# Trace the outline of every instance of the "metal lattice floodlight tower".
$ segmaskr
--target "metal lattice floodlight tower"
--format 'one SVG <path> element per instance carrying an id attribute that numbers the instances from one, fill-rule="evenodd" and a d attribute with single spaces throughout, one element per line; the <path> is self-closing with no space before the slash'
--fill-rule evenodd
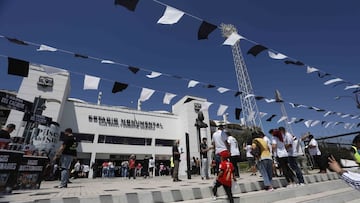
<path id="1" fill-rule="evenodd" d="M 246 126 L 252 128 L 258 127 L 258 128 L 262 129 L 262 123 L 260 117 L 258 108 L 254 97 L 245 97 L 250 94 L 254 94 L 252 86 L 249 75 L 247 69 L 240 47 L 240 39 L 232 46 L 232 51 L 235 68 L 239 91 L 243 94 L 240 94 L 240 98 L 243 116 L 244 116 Z M 229 24 L 225 24 L 221 24 L 222 33 L 223 37 L 228 38 L 233 32 L 237 33 L 237 29 L 233 25 Z"/>

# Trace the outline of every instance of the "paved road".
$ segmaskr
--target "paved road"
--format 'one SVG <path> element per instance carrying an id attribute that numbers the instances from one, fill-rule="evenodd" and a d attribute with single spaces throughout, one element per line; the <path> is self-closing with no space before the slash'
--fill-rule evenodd
<path id="1" fill-rule="evenodd" d="M 135 180 L 131 179 L 117 178 L 78 179 L 72 180 L 73 183 L 68 185 L 68 188 L 57 189 L 53 187 L 60 183 L 57 181 L 43 181 L 39 190 L 14 190 L 13 194 L 2 196 L 0 202 L 9 202 L 13 203 L 22 202 L 87 202 L 127 202 L 131 203 L 154 202 L 164 202 L 183 201 L 201 199 L 205 199 L 211 197 L 210 188 L 213 184 L 214 178 L 207 180 L 201 180 L 200 176 L 193 176 L 191 180 L 183 177 L 181 182 L 172 182 L 171 176 L 163 176 L 159 177 L 145 179 L 140 177 Z M 250 173 L 242 173 L 238 182 L 243 193 L 248 192 L 257 191 L 262 192 L 262 178 L 258 176 L 250 176 Z M 337 179 L 337 175 L 333 173 L 329 173 L 324 175 L 317 174 L 314 170 L 311 175 L 305 177 L 308 183 L 313 183 Z M 283 187 L 285 183 L 284 178 L 274 178 L 275 185 L 279 188 Z"/>

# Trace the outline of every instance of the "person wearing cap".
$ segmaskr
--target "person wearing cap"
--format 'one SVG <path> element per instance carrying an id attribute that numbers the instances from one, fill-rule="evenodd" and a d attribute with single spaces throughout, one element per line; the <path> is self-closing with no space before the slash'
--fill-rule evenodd
<path id="1" fill-rule="evenodd" d="M 0 149 L 6 149 L 8 144 L 12 141 L 11 140 L 10 134 L 14 131 L 16 127 L 15 124 L 9 123 L 11 124 L 9 124 L 4 128 L 0 130 Z"/>
<path id="2" fill-rule="evenodd" d="M 202 179 L 207 178 L 205 179 L 210 179 L 209 174 L 209 166 L 208 151 L 212 149 L 207 145 L 207 138 L 205 137 L 202 138 L 202 143 L 200 144 L 201 156 L 201 166 L 202 168 L 201 173 L 201 177 Z"/>
<path id="3" fill-rule="evenodd" d="M 219 166 L 219 172 L 215 182 L 212 190 L 213 194 L 213 200 L 216 200 L 217 196 L 217 188 L 221 186 L 223 186 L 224 189 L 230 203 L 233 203 L 234 201 L 232 193 L 232 180 L 236 181 L 236 179 L 233 174 L 234 170 L 234 166 L 233 165 L 228 159 L 230 156 L 230 152 L 227 150 L 225 150 L 219 153 L 219 154 L 221 158 L 221 162 Z"/>
<path id="4" fill-rule="evenodd" d="M 225 132 L 224 133 L 225 124 L 222 123 L 218 125 L 218 129 L 217 131 L 213 133 L 212 143 L 213 147 L 215 150 L 215 162 L 216 160 L 215 174 L 218 174 L 219 169 L 219 165 L 221 161 L 220 156 L 220 154 L 222 151 L 229 150 L 230 147 L 228 142 L 227 141 L 227 136 Z"/>

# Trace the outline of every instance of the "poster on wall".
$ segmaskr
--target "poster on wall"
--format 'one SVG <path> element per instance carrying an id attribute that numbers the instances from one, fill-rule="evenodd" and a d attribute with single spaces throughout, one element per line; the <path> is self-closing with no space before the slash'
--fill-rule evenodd
<path id="1" fill-rule="evenodd" d="M 48 126 L 44 125 L 40 125 L 36 128 L 33 131 L 31 137 L 31 145 L 33 145 L 34 150 L 33 154 L 41 156 L 46 156 L 50 158 L 52 161 L 52 159 L 55 155 L 59 141 L 60 137 L 60 129 L 58 124 L 54 122 L 53 122 Z"/>
<path id="2" fill-rule="evenodd" d="M 18 171 L 16 184 L 14 188 L 15 189 L 39 189 L 40 187 L 41 182 L 43 178 L 43 172 L 47 163 L 48 163 L 48 159 L 47 157 L 35 156 L 24 155 L 21 160 Z"/>
<path id="3" fill-rule="evenodd" d="M 7 150 L 0 150 L 0 193 L 11 193 L 16 183 L 17 172 L 23 155 L 23 152 Z"/>

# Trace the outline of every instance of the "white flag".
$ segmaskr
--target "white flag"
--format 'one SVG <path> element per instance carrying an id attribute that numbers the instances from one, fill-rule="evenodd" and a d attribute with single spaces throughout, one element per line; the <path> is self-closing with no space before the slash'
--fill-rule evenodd
<path id="1" fill-rule="evenodd" d="M 308 129 L 310 127 L 313 120 L 308 120 L 304 122 L 304 123 Z"/>
<path id="2" fill-rule="evenodd" d="M 268 113 L 263 112 L 259 112 L 260 117 L 262 118 L 268 114 Z"/>
<path id="3" fill-rule="evenodd" d="M 324 85 L 327 85 L 342 81 L 343 81 L 343 79 L 337 78 L 333 79 L 331 79 L 325 82 L 324 81 Z"/>
<path id="4" fill-rule="evenodd" d="M 325 128 L 329 127 L 329 125 L 330 125 L 334 122 L 328 122 L 325 126 Z"/>
<path id="5" fill-rule="evenodd" d="M 308 66 L 307 67 L 307 73 L 309 74 L 310 73 L 320 71 L 318 69 Z"/>
<path id="6" fill-rule="evenodd" d="M 83 89 L 86 90 L 96 90 L 98 89 L 99 81 L 100 83 L 100 78 L 98 77 L 91 76 L 89 75 L 85 75 L 84 80 L 84 85 Z"/>
<path id="7" fill-rule="evenodd" d="M 251 98 L 249 97 L 254 97 L 256 95 L 252 94 L 249 94 L 245 96 L 244 99 Z"/>
<path id="8" fill-rule="evenodd" d="M 211 102 L 204 102 L 202 105 L 201 109 L 198 111 L 207 111 L 209 109 L 210 105 L 214 104 Z"/>
<path id="9" fill-rule="evenodd" d="M 296 117 L 292 117 L 290 121 L 289 120 L 288 124 L 291 124 L 295 122 L 296 121 Z"/>
<path id="10" fill-rule="evenodd" d="M 168 93 L 166 93 L 163 99 L 163 103 L 166 104 L 170 104 L 171 100 L 176 96 L 176 94 Z"/>
<path id="11" fill-rule="evenodd" d="M 272 103 L 276 101 L 275 99 L 266 99 L 264 100 L 268 103 Z"/>
<path id="12" fill-rule="evenodd" d="M 149 78 L 154 78 L 158 77 L 162 75 L 162 73 L 156 72 L 152 71 L 154 72 L 151 72 L 151 74 L 145 75 Z"/>
<path id="13" fill-rule="evenodd" d="M 219 108 L 217 112 L 217 116 L 222 116 L 225 112 L 227 110 L 228 106 L 220 104 Z"/>
<path id="14" fill-rule="evenodd" d="M 356 84 L 358 85 L 354 85 L 346 86 L 344 90 L 352 89 L 356 88 L 360 88 L 360 85 Z"/>
<path id="15" fill-rule="evenodd" d="M 275 53 L 271 51 L 268 51 L 268 54 L 270 58 L 275 59 L 283 59 L 287 58 L 287 56 L 280 53 Z"/>
<path id="16" fill-rule="evenodd" d="M 155 91 L 155 90 L 150 89 L 146 88 L 142 88 L 141 94 L 140 97 L 139 101 L 140 100 L 142 102 L 148 100 L 152 95 Z"/>
<path id="17" fill-rule="evenodd" d="M 199 85 L 199 82 L 194 80 L 190 80 L 188 84 L 188 88 L 195 87 L 198 83 Z"/>
<path id="18" fill-rule="evenodd" d="M 45 45 L 40 45 L 40 47 L 36 50 L 39 51 L 50 51 L 54 52 L 58 50 L 56 48 Z"/>
<path id="19" fill-rule="evenodd" d="M 279 123 L 287 119 L 287 116 L 283 116 L 276 122 Z"/>
<path id="20" fill-rule="evenodd" d="M 229 89 L 221 87 L 220 87 L 216 90 L 221 93 L 225 93 L 225 92 L 229 91 Z"/>
<path id="21" fill-rule="evenodd" d="M 109 60 L 102 60 L 101 63 L 108 64 L 114 64 L 116 62 Z"/>
<path id="22" fill-rule="evenodd" d="M 235 45 L 237 41 L 241 39 L 245 39 L 244 37 L 235 32 L 233 32 L 223 43 L 223 45 L 228 45 L 232 46 Z"/>
<path id="23" fill-rule="evenodd" d="M 313 121 L 310 126 L 313 127 L 320 123 L 320 121 L 318 120 L 314 121 Z"/>
<path id="24" fill-rule="evenodd" d="M 184 14 L 185 13 L 181 11 L 172 7 L 168 6 L 167 6 L 163 15 L 157 22 L 157 23 L 162 24 L 174 24 L 178 22 Z"/>
<path id="25" fill-rule="evenodd" d="M 324 116 L 325 117 L 331 114 L 333 112 L 329 111 L 325 113 Z"/>

